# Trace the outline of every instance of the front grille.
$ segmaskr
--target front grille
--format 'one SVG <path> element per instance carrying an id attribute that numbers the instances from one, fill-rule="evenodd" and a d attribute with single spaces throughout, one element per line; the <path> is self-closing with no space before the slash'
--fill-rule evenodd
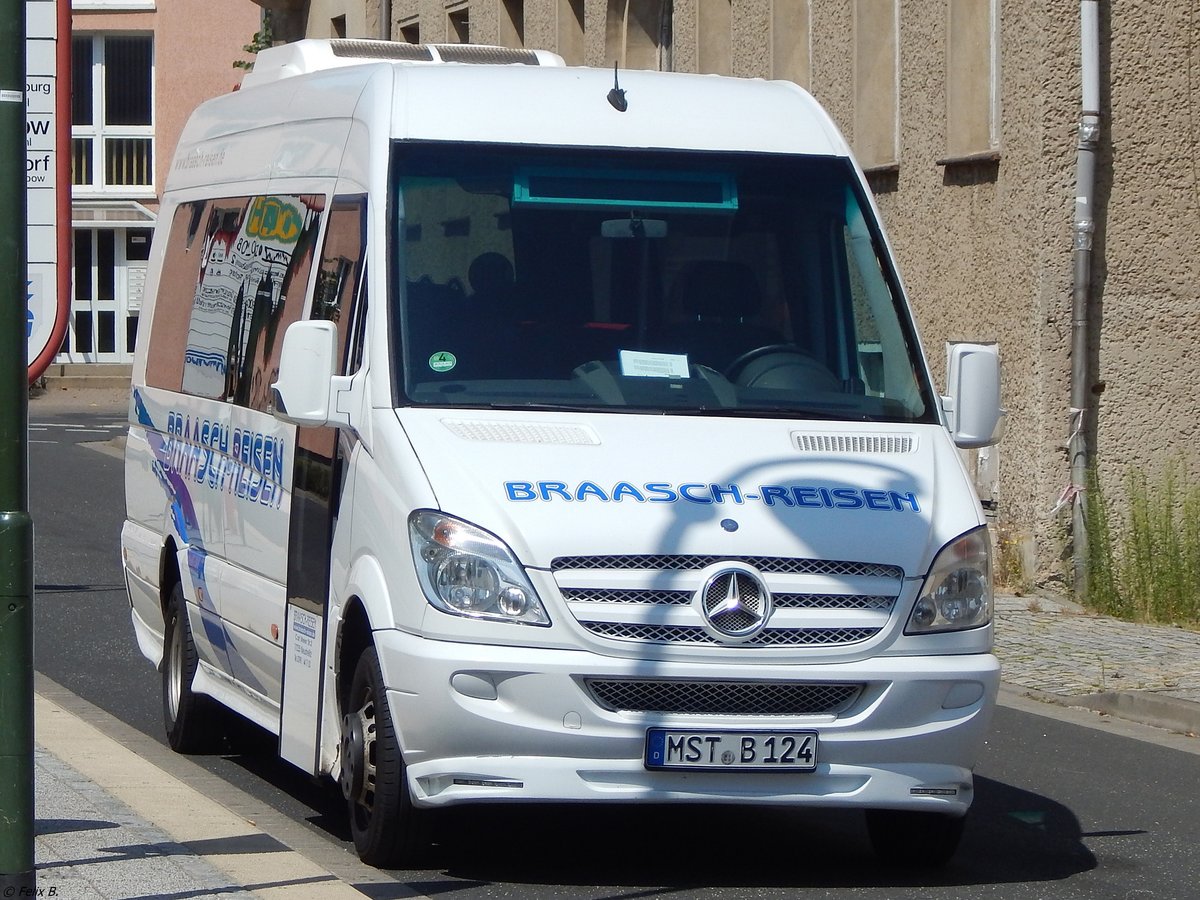
<path id="1" fill-rule="evenodd" d="M 721 646 L 732 652 L 771 648 L 822 648 L 860 644 L 878 635 L 888 625 L 905 581 L 901 567 L 876 563 L 781 557 L 723 557 L 704 555 L 630 554 L 558 557 L 551 562 L 555 581 L 575 620 L 593 636 L 610 641 L 674 644 L 704 649 Z M 770 602 L 761 590 L 770 590 Z"/>
<path id="2" fill-rule="evenodd" d="M 654 680 L 611 680 L 587 679 L 585 683 L 593 699 L 602 707 L 612 711 L 675 714 L 750 716 L 834 715 L 844 711 L 857 699 L 863 688 L 861 684 L 832 683 L 739 682 Z"/>
<path id="3" fill-rule="evenodd" d="M 890 610 L 895 598 L 884 595 L 841 595 L 819 594 L 774 594 L 774 603 L 777 608 L 812 609 Z"/>
<path id="4" fill-rule="evenodd" d="M 681 625 L 662 625 L 593 621 L 582 623 L 589 631 L 599 636 L 617 640 L 663 643 L 678 643 L 720 645 L 725 643 L 714 638 L 702 627 Z M 848 644 L 866 640 L 878 633 L 879 628 L 768 628 L 749 640 L 738 643 L 738 647 L 795 646 L 815 646 Z"/>
<path id="5" fill-rule="evenodd" d="M 690 571 L 703 569 L 716 563 L 734 561 L 746 564 L 764 573 L 777 574 L 805 574 L 844 577 L 903 578 L 903 571 L 900 567 L 880 564 L 843 561 L 804 559 L 784 557 L 728 557 L 697 555 L 610 555 L 561 557 L 552 560 L 551 567 L 554 572 L 569 569 Z"/>
<path id="6" fill-rule="evenodd" d="M 689 591 L 666 590 L 562 588 L 562 595 L 568 602 L 581 602 L 621 604 L 689 605 L 694 595 Z M 773 598 L 775 608 L 804 609 L 844 609 L 889 610 L 895 599 L 885 595 L 853 595 L 774 593 Z"/>
<path id="7" fill-rule="evenodd" d="M 609 603 L 614 604 L 641 604 L 686 605 L 692 602 L 692 593 L 687 591 L 655 590 L 584 589 L 564 588 L 562 592 L 564 599 L 574 602 Z"/>

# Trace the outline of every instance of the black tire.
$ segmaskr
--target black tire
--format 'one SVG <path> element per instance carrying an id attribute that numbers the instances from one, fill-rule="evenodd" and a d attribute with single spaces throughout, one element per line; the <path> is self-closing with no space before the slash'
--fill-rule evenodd
<path id="1" fill-rule="evenodd" d="M 169 744 L 174 751 L 182 753 L 200 753 L 209 751 L 217 746 L 223 735 L 221 709 L 211 698 L 192 692 L 192 683 L 198 664 L 198 659 L 186 613 L 185 601 L 181 584 L 176 581 L 167 605 L 165 620 L 164 653 L 162 666 L 164 723 Z"/>
<path id="2" fill-rule="evenodd" d="M 930 868 L 943 866 L 952 858 L 960 842 L 967 818 L 925 811 L 873 809 L 866 811 L 866 825 L 873 849 L 879 859 L 886 864 L 911 868 Z"/>
<path id="3" fill-rule="evenodd" d="M 417 863 L 428 847 L 427 827 L 428 813 L 417 809 L 412 805 L 403 758 L 393 725 L 376 649 L 371 645 L 358 659 L 343 712 L 341 747 L 341 788 L 347 802 L 351 830 L 357 853 L 364 863 L 381 868 L 394 868 Z"/>

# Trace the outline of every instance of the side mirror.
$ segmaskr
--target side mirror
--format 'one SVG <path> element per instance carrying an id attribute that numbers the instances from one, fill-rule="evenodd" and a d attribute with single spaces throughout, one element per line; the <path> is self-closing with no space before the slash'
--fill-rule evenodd
<path id="1" fill-rule="evenodd" d="M 331 396 L 337 356 L 337 330 L 335 324 L 328 321 L 307 320 L 293 323 L 285 332 L 277 380 L 271 385 L 274 397 L 274 415 L 284 421 L 303 426 L 322 426 L 329 423 L 331 414 Z"/>
<path id="2" fill-rule="evenodd" d="M 998 345 L 958 342 L 947 344 L 947 394 L 942 400 L 951 437 L 957 446 L 964 449 L 985 447 L 995 443 L 1001 438 L 1006 411 L 1000 405 L 1000 365 Z"/>

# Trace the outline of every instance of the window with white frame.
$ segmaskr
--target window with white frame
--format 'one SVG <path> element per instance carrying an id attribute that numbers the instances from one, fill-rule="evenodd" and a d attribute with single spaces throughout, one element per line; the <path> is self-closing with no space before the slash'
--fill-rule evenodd
<path id="1" fill-rule="evenodd" d="M 154 144 L 153 111 L 154 78 L 153 39 L 152 35 L 76 35 L 72 42 L 72 184 L 78 189 L 109 194 L 144 194 L 153 188 Z"/>

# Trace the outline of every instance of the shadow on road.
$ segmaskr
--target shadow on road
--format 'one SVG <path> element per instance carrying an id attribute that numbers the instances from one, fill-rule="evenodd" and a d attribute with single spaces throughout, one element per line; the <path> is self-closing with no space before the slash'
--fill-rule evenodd
<path id="1" fill-rule="evenodd" d="M 689 892 L 701 887 L 881 887 L 974 885 L 1061 880 L 1096 867 L 1096 860 L 1082 842 L 1081 826 L 1070 810 L 1051 799 L 983 778 L 976 778 L 976 801 L 959 852 L 945 869 L 908 869 L 882 866 L 873 857 L 860 812 L 745 807 L 621 806 L 483 807 L 471 811 L 455 810 L 439 823 L 442 840 L 430 859 L 446 877 L 474 882 L 521 884 L 634 887 L 669 886 L 673 891 Z M 405 882 L 433 897 L 436 889 L 419 873 L 406 873 Z"/>
<path id="2" fill-rule="evenodd" d="M 920 896 L 919 888 L 1058 881 L 1095 868 L 1096 859 L 1084 844 L 1080 823 L 1070 809 L 1052 799 L 976 775 L 976 796 L 960 849 L 950 864 L 941 869 L 885 867 L 874 858 L 860 812 L 841 810 L 802 810 L 764 806 L 602 805 L 486 805 L 439 810 L 432 823 L 436 842 L 423 869 L 392 872 L 400 884 L 362 884 L 357 888 L 375 899 L 409 896 L 412 888 L 430 897 L 449 892 L 469 898 L 473 886 L 506 885 L 579 887 L 578 897 L 619 896 L 598 891 L 605 885 L 627 898 L 632 887 L 654 894 L 693 894 L 704 888 L 913 888 L 900 896 Z M 332 783 L 318 783 L 277 758 L 272 736 L 252 728 L 238 737 L 245 752 L 227 758 L 296 798 L 311 810 L 306 820 L 352 850 L 341 797 Z"/>
<path id="3" fill-rule="evenodd" d="M 624 898 L 668 895 L 725 897 L 765 891 L 885 889 L 887 898 L 960 896 L 953 888 L 1062 881 L 1098 867 L 1074 812 L 1054 799 L 977 775 L 975 800 L 959 851 L 948 865 L 940 869 L 891 867 L 875 860 L 860 812 L 748 806 L 507 804 L 437 810 L 432 822 L 435 843 L 421 869 L 389 872 L 396 881 L 355 884 L 358 891 L 377 899 L 451 894 L 460 899 L 523 895 L 562 898 Z M 316 781 L 277 757 L 275 736 L 236 718 L 219 756 L 290 798 L 291 811 L 353 854 L 342 796 L 330 780 Z"/>

